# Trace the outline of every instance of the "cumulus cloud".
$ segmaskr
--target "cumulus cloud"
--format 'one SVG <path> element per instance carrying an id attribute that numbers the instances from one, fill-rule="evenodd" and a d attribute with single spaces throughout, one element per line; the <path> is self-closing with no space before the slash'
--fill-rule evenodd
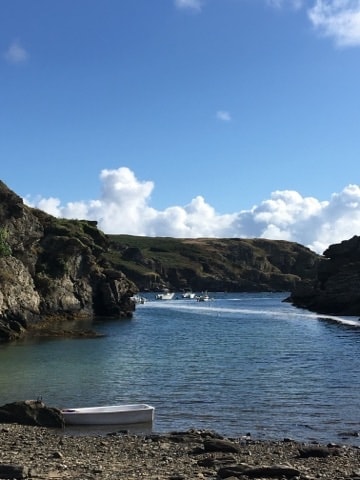
<path id="1" fill-rule="evenodd" d="M 224 122 L 230 122 L 232 119 L 231 114 L 227 111 L 219 110 L 221 111 L 217 111 L 216 116 L 217 119 Z"/>
<path id="2" fill-rule="evenodd" d="M 175 0 L 175 4 L 177 8 L 182 9 L 189 9 L 197 11 L 200 11 L 203 3 L 202 0 Z"/>
<path id="3" fill-rule="evenodd" d="M 21 45 L 18 41 L 13 41 L 7 50 L 4 55 L 4 57 L 9 63 L 14 64 L 18 64 L 25 63 L 28 59 L 29 56 L 27 52 Z"/>
<path id="4" fill-rule="evenodd" d="M 320 30 L 326 36 L 333 37 L 339 46 L 356 46 L 360 45 L 360 0 L 317 0 L 314 5 L 309 11 L 309 17 L 314 26 Z"/>
<path id="5" fill-rule="evenodd" d="M 127 234 L 151 236 L 167 236 L 183 238 L 216 237 L 262 238 L 293 241 L 307 246 L 320 254 L 331 244 L 339 242 L 360 233 L 360 185 L 348 185 L 341 192 L 332 194 L 329 199 L 321 201 L 313 197 L 304 197 L 298 192 L 291 190 L 275 191 L 265 200 L 249 209 L 227 214 L 219 214 L 200 194 L 184 206 L 170 206 L 161 211 L 152 208 L 150 204 L 154 183 L 150 181 L 140 181 L 127 166 L 114 170 L 103 170 L 100 175 L 101 189 L 100 198 L 85 202 L 72 202 L 62 205 L 60 200 L 55 198 L 26 198 L 25 202 L 57 217 L 96 220 L 100 229 L 109 234 Z"/>
<path id="6" fill-rule="evenodd" d="M 322 35 L 333 39 L 337 45 L 343 47 L 360 46 L 360 0 L 314 0 L 310 2 L 310 0 L 266 0 L 267 4 L 275 8 L 281 8 L 289 5 L 297 10 L 310 4 L 307 10 L 308 17 L 315 29 Z"/>

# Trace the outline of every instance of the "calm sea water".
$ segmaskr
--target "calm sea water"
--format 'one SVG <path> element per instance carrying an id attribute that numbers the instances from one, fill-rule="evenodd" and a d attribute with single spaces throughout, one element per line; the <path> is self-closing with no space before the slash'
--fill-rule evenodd
<path id="1" fill-rule="evenodd" d="M 292 438 L 296 440 L 360 444 L 360 439 L 342 433 L 360 431 L 360 322 L 354 318 L 322 317 L 283 303 L 284 294 L 218 294 L 208 303 L 180 299 L 157 302 L 152 294 L 144 305 L 139 305 L 132 320 L 95 323 L 94 328 L 106 334 L 104 338 L 79 340 L 71 339 L 29 341 L 0 346 L 0 404 L 41 396 L 48 406 L 71 407 L 123 403 L 150 403 L 157 409 L 153 431 L 163 432 L 193 428 L 208 428 L 228 436 L 240 436 L 249 433 L 255 438 L 266 439 Z"/>

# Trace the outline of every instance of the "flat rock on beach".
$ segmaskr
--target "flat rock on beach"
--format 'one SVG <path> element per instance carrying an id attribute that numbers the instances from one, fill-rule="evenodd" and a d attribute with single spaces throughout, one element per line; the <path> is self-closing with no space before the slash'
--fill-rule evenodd
<path id="1" fill-rule="evenodd" d="M 228 479 L 264 479 L 268 478 L 298 480 L 360 480 L 360 449 L 351 446 L 306 444 L 298 443 L 290 440 L 278 441 L 257 441 L 247 437 L 232 439 L 223 437 L 213 432 L 192 430 L 167 434 L 135 435 L 115 431 L 105 436 L 94 435 L 76 436 L 67 434 L 66 429 L 61 431 L 39 427 L 14 424 L 0 424 L 0 479 L 41 479 L 116 480 L 120 479 L 175 480 L 205 479 L 209 480 Z"/>

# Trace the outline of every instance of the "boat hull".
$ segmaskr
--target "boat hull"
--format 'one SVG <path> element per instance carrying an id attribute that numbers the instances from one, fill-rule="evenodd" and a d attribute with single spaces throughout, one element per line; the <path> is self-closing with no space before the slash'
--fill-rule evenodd
<path id="1" fill-rule="evenodd" d="M 210 300 L 210 297 L 206 295 L 201 296 L 197 297 L 197 301 L 202 302 L 206 302 Z"/>
<path id="2" fill-rule="evenodd" d="M 158 293 L 155 298 L 158 300 L 172 300 L 174 298 L 175 294 L 176 293 Z"/>
<path id="3" fill-rule="evenodd" d="M 133 404 L 131 405 L 119 405 L 99 407 L 77 408 L 65 409 L 61 410 L 66 425 L 124 425 L 142 423 L 153 423 L 155 407 L 145 404 Z"/>
<path id="4" fill-rule="evenodd" d="M 183 294 L 182 293 L 182 298 L 187 299 L 194 299 L 196 298 L 196 294 L 191 292 L 187 292 Z"/>

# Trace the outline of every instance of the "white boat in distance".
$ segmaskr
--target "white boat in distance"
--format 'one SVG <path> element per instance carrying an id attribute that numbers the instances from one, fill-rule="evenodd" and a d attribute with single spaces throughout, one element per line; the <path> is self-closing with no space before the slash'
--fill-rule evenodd
<path id="1" fill-rule="evenodd" d="M 210 301 L 210 298 L 208 294 L 203 294 L 196 297 L 196 298 L 198 302 L 205 302 Z"/>
<path id="2" fill-rule="evenodd" d="M 135 295 L 131 297 L 131 300 L 136 304 L 144 304 L 146 302 L 146 298 L 139 295 Z"/>
<path id="3" fill-rule="evenodd" d="M 172 292 L 165 291 L 156 295 L 155 298 L 158 300 L 172 300 L 174 298 L 175 294 L 176 293 Z"/>
<path id="4" fill-rule="evenodd" d="M 143 423 L 152 423 L 154 419 L 154 414 L 155 408 L 146 404 L 131 404 L 127 405 L 122 405 L 104 406 L 77 408 L 63 409 L 61 411 L 66 425 L 125 425 Z"/>
<path id="5" fill-rule="evenodd" d="M 194 299 L 196 298 L 196 294 L 192 292 L 188 291 L 189 292 L 186 292 L 182 294 L 182 298 L 187 299 Z"/>

